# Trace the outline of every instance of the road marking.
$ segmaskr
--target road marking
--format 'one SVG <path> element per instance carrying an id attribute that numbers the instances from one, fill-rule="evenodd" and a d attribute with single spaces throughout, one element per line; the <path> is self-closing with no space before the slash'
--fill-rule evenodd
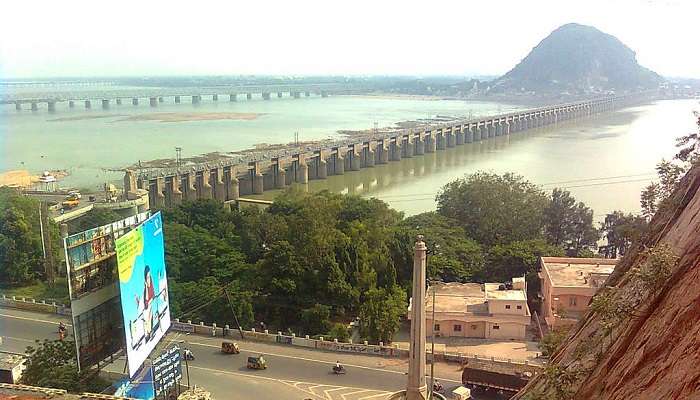
<path id="1" fill-rule="evenodd" d="M 382 392 L 384 393 L 380 393 L 368 396 L 362 397 L 359 399 L 357 400 L 366 400 L 379 397 L 381 396 L 383 397 L 387 397 L 388 395 L 389 394 L 394 392 Z"/>
<path id="2" fill-rule="evenodd" d="M 5 314 L 0 314 L 0 317 L 4 317 L 22 320 L 25 320 L 34 322 L 45 323 L 55 325 L 59 325 L 60 323 L 61 322 L 57 322 L 45 320 L 30 318 L 17 316 Z M 73 326 L 70 324 L 66 323 L 65 326 Z"/>
<path id="3" fill-rule="evenodd" d="M 363 390 L 355 391 L 348 393 L 340 394 L 342 400 L 347 400 L 347 397 L 345 396 L 348 396 L 360 393 L 364 393 L 370 391 L 372 391 L 368 389 Z"/>
<path id="4" fill-rule="evenodd" d="M 19 338 L 7 336 L 0 336 L 4 339 L 9 339 L 19 341 L 21 341 L 33 343 L 40 340 L 32 340 L 23 338 Z"/>
<path id="5" fill-rule="evenodd" d="M 274 353 L 262 352 L 264 354 L 284 358 L 295 359 L 305 361 L 320 363 L 331 365 L 335 365 L 335 362 L 308 358 Z M 388 369 L 377 368 L 359 365 L 348 364 L 344 364 L 345 366 L 375 371 L 385 372 L 404 375 L 407 373 L 400 371 L 396 371 Z M 219 346 L 198 342 L 190 342 L 184 341 L 187 343 L 206 347 L 217 348 L 221 348 Z M 461 384 L 461 381 L 445 378 L 438 378 L 441 380 Z M 239 350 L 254 353 L 261 353 L 260 351 L 242 348 Z"/>

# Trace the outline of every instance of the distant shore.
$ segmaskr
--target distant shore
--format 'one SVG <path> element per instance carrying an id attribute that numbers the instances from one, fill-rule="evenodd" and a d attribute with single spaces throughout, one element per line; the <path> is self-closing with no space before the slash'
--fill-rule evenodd
<path id="1" fill-rule="evenodd" d="M 130 116 L 120 119 L 114 122 L 131 121 L 146 121 L 169 122 L 184 122 L 201 121 L 224 120 L 254 120 L 265 114 L 259 113 L 220 112 L 199 113 L 193 112 L 162 112 L 156 113 L 141 114 Z"/>

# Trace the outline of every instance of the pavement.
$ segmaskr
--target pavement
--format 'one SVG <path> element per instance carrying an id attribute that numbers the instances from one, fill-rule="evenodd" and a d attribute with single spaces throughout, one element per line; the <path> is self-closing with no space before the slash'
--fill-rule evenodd
<path id="1" fill-rule="evenodd" d="M 383 398 L 388 394 L 405 388 L 406 380 L 407 360 L 365 355 L 337 353 L 273 344 L 244 341 L 238 341 L 241 348 L 241 355 L 225 355 L 220 352 L 221 339 L 209 337 L 172 333 L 166 337 L 166 341 L 190 348 L 195 356 L 195 360 L 188 363 L 190 384 L 202 387 L 211 392 L 216 399 L 303 400 L 366 400 Z M 0 308 L 0 334 L 3 338 L 0 350 L 21 353 L 37 340 L 58 338 L 57 329 L 59 322 L 64 322 L 68 328 L 68 336 L 72 335 L 70 319 L 61 316 L 36 313 L 14 309 Z M 461 372 L 456 364 L 436 363 L 434 373 L 448 391 L 460 384 Z M 245 365 L 248 356 L 264 354 L 269 368 L 265 370 L 248 370 Z M 347 368 L 347 375 L 335 375 L 330 370 L 337 360 Z M 106 368 L 116 372 L 123 372 L 125 361 L 122 357 Z M 187 383 L 187 372 L 183 370 L 183 383 Z"/>

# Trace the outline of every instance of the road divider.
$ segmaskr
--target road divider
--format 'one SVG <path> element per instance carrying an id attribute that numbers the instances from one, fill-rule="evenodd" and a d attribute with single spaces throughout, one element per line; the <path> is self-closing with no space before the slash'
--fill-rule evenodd
<path id="1" fill-rule="evenodd" d="M 15 308 L 30 311 L 70 316 L 71 312 L 70 307 L 62 304 L 58 304 L 55 302 L 51 302 L 18 296 L 8 296 L 3 293 L 0 297 L 0 307 Z"/>

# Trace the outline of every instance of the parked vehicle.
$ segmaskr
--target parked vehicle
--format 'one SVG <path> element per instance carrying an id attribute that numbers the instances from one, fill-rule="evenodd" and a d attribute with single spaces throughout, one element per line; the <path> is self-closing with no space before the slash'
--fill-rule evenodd
<path id="1" fill-rule="evenodd" d="M 80 201 L 76 199 L 74 200 L 67 200 L 62 202 L 61 204 L 64 209 L 71 209 L 77 207 L 80 203 Z"/>

